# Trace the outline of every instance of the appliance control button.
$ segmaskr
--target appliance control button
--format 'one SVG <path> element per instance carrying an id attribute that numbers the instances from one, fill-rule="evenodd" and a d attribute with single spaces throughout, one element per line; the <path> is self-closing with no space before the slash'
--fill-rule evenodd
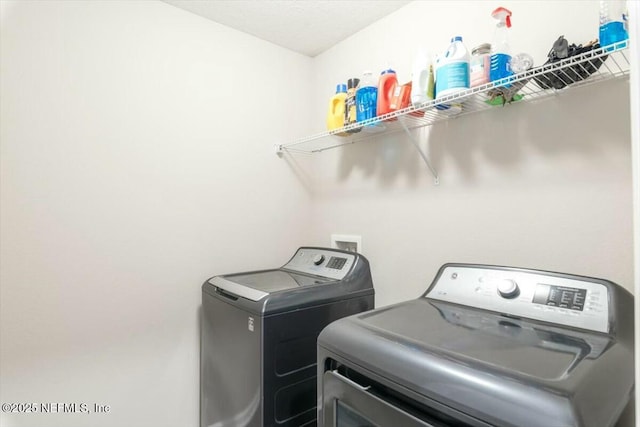
<path id="1" fill-rule="evenodd" d="M 321 254 L 318 254 L 314 256 L 312 261 L 315 265 L 319 265 L 323 263 L 325 259 L 325 256 Z"/>
<path id="2" fill-rule="evenodd" d="M 503 298 L 510 299 L 514 298 L 518 296 L 520 292 L 519 288 L 517 284 L 514 280 L 508 279 L 504 279 L 499 282 L 497 288 L 499 293 Z"/>

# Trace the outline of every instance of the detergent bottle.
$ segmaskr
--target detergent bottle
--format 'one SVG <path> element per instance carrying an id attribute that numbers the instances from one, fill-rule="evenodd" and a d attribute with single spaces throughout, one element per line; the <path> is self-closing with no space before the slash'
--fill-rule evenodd
<path id="1" fill-rule="evenodd" d="M 396 88 L 398 85 L 397 77 L 395 71 L 391 69 L 388 69 L 381 72 L 379 79 L 378 85 L 377 108 L 377 116 L 379 116 L 395 111 L 391 106 L 391 101 L 394 95 Z"/>
<path id="2" fill-rule="evenodd" d="M 411 103 L 412 82 L 411 81 L 402 85 L 397 84 L 390 102 L 390 107 L 392 111 L 400 110 L 409 107 Z"/>
<path id="3" fill-rule="evenodd" d="M 625 1 L 617 0 L 602 0 L 600 3 L 599 24 L 600 22 L 599 33 L 599 42 L 602 47 L 608 46 L 612 44 L 624 41 L 628 39 L 628 32 L 626 28 L 627 14 Z M 626 43 L 622 43 L 620 47 L 626 47 Z M 604 49 L 608 51 L 613 49 Z"/>
<path id="4" fill-rule="evenodd" d="M 430 99 L 427 93 L 429 81 L 430 63 L 429 57 L 422 48 L 416 56 L 413 66 L 412 72 L 411 101 L 414 105 L 419 105 L 426 102 Z"/>
<path id="5" fill-rule="evenodd" d="M 451 39 L 451 43 L 445 53 L 438 57 L 436 64 L 435 89 L 437 98 L 453 94 L 464 90 L 470 88 L 470 56 L 468 51 L 463 43 L 462 37 L 458 36 Z"/>
<path id="6" fill-rule="evenodd" d="M 357 113 L 356 98 L 356 90 L 358 86 L 360 79 L 356 78 L 350 78 L 347 82 L 347 92 L 345 112 L 345 125 L 355 124 L 357 120 L 356 111 Z M 348 131 L 350 133 L 356 133 L 360 131 L 360 128 L 356 128 Z"/>
<path id="7" fill-rule="evenodd" d="M 511 76 L 513 73 L 510 66 L 511 57 L 508 39 L 508 32 L 511 25 L 511 18 L 512 12 L 504 7 L 499 7 L 492 12 L 491 16 L 498 21 L 495 32 L 493 41 L 491 45 L 490 67 L 489 76 L 491 82 Z M 503 87 L 510 87 L 508 84 Z"/>
<path id="8" fill-rule="evenodd" d="M 361 80 L 360 81 L 356 91 L 356 105 L 357 109 L 356 114 L 356 119 L 358 123 L 369 119 L 375 118 L 377 114 L 377 96 L 378 90 L 377 83 L 371 71 L 365 71 Z"/>
<path id="9" fill-rule="evenodd" d="M 327 116 L 327 129 L 331 131 L 332 130 L 338 129 L 344 126 L 345 116 L 345 109 L 347 93 L 347 88 L 345 84 L 338 84 L 336 88 L 336 93 L 330 100 Z"/>

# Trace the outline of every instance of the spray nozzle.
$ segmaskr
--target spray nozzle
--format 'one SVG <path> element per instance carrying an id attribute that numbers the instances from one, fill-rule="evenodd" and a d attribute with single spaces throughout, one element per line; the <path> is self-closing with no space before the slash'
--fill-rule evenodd
<path id="1" fill-rule="evenodd" d="M 509 10 L 503 7 L 498 7 L 498 8 L 494 10 L 491 14 L 493 18 L 498 20 L 500 24 L 504 25 L 508 28 L 512 27 L 511 26 L 511 19 L 512 12 Z"/>

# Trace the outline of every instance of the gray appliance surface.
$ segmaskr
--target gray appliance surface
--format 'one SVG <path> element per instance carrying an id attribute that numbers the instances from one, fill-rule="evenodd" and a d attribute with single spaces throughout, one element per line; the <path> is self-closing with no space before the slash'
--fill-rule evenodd
<path id="1" fill-rule="evenodd" d="M 628 401 L 633 390 L 633 301 L 631 295 L 621 287 L 605 280 L 525 269 L 461 264 L 447 264 L 441 268 L 433 283 L 421 298 L 342 319 L 326 327 L 318 339 L 319 375 L 327 375 L 328 359 L 390 386 L 467 417 L 466 425 L 531 426 L 578 426 L 601 427 L 613 425 Z"/>
<path id="2" fill-rule="evenodd" d="M 292 258 L 281 268 L 223 275 L 210 278 L 202 286 L 200 425 L 204 427 L 283 427 L 314 426 L 316 417 L 316 342 L 318 334 L 330 321 L 373 308 L 374 293 L 368 261 L 361 255 L 344 251 L 322 248 L 303 247 L 298 249 Z"/>
<path id="3" fill-rule="evenodd" d="M 211 278 L 203 286 L 203 291 L 213 295 L 231 295 L 238 298 L 232 303 L 256 314 L 271 314 L 289 310 L 293 307 L 300 308 L 343 299 L 347 297 L 357 297 L 371 294 L 372 290 L 368 262 L 360 255 L 335 249 L 302 247 L 282 268 L 216 276 Z"/>
<path id="4" fill-rule="evenodd" d="M 280 291 L 292 289 L 305 286 L 335 282 L 335 279 L 300 274 L 279 269 L 262 272 L 230 275 L 225 276 L 226 280 L 231 280 L 241 285 L 260 290 L 268 294 Z"/>

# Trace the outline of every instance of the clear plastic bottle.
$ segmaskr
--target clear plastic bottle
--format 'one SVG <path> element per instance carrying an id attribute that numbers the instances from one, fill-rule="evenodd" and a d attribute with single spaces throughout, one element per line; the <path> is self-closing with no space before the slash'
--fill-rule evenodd
<path id="1" fill-rule="evenodd" d="M 513 73 L 510 67 L 511 56 L 510 51 L 510 47 L 508 41 L 508 30 L 511 26 L 511 11 L 503 7 L 498 7 L 491 14 L 494 19 L 498 20 L 493 41 L 491 46 L 490 69 L 489 77 L 491 82 L 511 76 Z M 505 87 L 509 87 L 509 85 L 502 85 Z"/>
<path id="2" fill-rule="evenodd" d="M 627 18 L 626 2 L 619 0 L 600 0 L 599 29 L 599 42 L 602 47 L 608 46 L 612 44 L 624 41 L 628 39 L 628 33 L 625 25 Z M 625 47 L 627 43 L 623 43 L 620 47 Z"/>
<path id="3" fill-rule="evenodd" d="M 371 119 L 376 117 L 377 101 L 377 91 L 378 93 L 377 81 L 374 76 L 372 71 L 365 71 L 356 91 L 356 105 L 357 109 L 356 116 L 357 122 L 361 122 L 365 120 Z"/>

